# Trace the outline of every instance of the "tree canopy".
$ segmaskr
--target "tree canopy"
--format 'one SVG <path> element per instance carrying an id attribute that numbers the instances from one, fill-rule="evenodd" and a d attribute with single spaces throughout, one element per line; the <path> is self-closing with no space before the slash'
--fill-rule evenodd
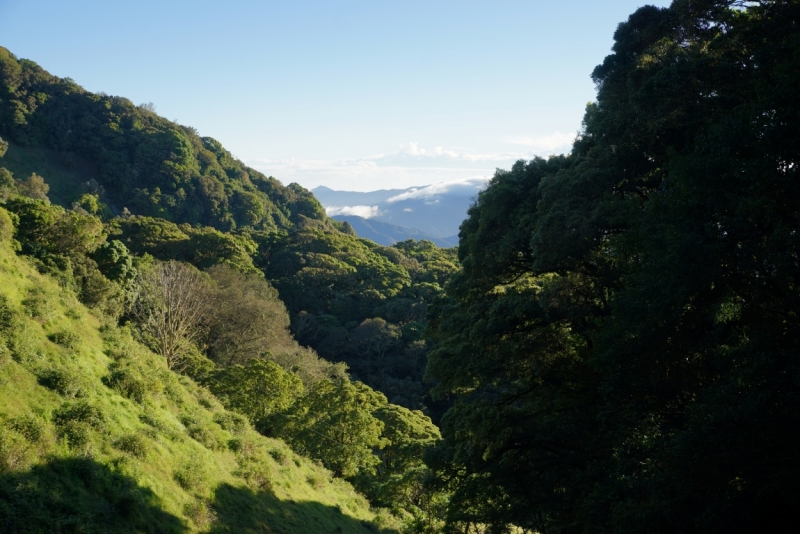
<path id="1" fill-rule="evenodd" d="M 800 3 L 783 2 L 677 1 L 668 8 L 642 7 L 616 30 L 613 52 L 592 74 L 598 88 L 597 102 L 587 107 L 582 130 L 569 155 L 521 162 L 497 174 L 477 199 L 461 229 L 459 251 L 463 272 L 455 276 L 430 318 L 435 342 L 427 369 L 439 395 L 454 395 L 458 401 L 442 420 L 445 443 L 429 460 L 453 494 L 447 515 L 451 526 L 481 523 L 499 531 L 514 526 L 538 532 L 719 532 L 788 529 L 800 495 L 796 449 L 800 426 L 797 413 L 798 278 L 798 96 Z"/>

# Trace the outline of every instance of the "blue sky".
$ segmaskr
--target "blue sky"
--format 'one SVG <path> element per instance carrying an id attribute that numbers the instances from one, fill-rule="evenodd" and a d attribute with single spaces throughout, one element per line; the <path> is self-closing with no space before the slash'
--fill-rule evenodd
<path id="1" fill-rule="evenodd" d="M 645 1 L 639 0 L 485 1 L 328 1 L 193 1 L 0 0 L 0 44 L 20 57 L 31 59 L 55 75 L 71 78 L 90 91 L 124 96 L 137 103 L 154 102 L 158 113 L 214 137 L 246 163 L 287 183 L 363 191 L 447 182 L 479 181 L 491 176 L 496 167 L 506 168 L 517 159 L 565 151 L 579 128 L 585 104 L 596 94 L 589 73 L 609 53 L 616 26 Z M 664 7 L 669 1 L 649 1 Z"/>

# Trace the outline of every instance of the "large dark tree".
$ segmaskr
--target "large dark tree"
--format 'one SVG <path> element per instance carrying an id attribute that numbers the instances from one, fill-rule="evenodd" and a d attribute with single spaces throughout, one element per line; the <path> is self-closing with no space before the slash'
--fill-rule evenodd
<path id="1" fill-rule="evenodd" d="M 541 532 L 723 532 L 791 530 L 800 501 L 800 359 L 799 288 L 800 166 L 800 3 L 794 1 L 739 2 L 704 0 L 678 0 L 668 9 L 642 7 L 617 29 L 613 52 L 592 74 L 598 88 L 597 102 L 587 108 L 583 130 L 569 156 L 517 163 L 509 172 L 499 171 L 471 209 L 461 229 L 459 255 L 465 270 L 448 285 L 449 298 L 438 303 L 430 318 L 437 343 L 430 355 L 429 376 L 439 381 L 438 394 L 457 398 L 442 424 L 445 443 L 429 461 L 454 493 L 448 517 L 453 529 L 481 523 L 500 533 L 512 525 Z"/>

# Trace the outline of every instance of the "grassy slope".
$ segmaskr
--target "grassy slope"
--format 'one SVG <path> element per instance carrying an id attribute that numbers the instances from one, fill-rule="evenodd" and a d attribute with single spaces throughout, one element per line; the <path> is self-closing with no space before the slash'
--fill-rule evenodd
<path id="1" fill-rule="evenodd" d="M 374 532 L 380 529 L 373 523 L 385 523 L 351 487 L 308 460 L 298 456 L 280 441 L 266 438 L 230 422 L 230 416 L 209 393 L 186 378 L 171 373 L 157 357 L 133 341 L 124 329 L 103 325 L 69 293 L 13 253 L 7 243 L 0 243 L 0 295 L 5 296 L 5 328 L 0 327 L 0 531 L 75 532 Z M 71 443 L 68 425 L 57 426 L 59 408 L 85 402 L 98 408 L 106 422 L 90 431 L 86 443 L 75 437 Z M 139 398 L 108 386 L 115 362 L 118 368 L 143 368 L 150 381 Z M 39 306 L 22 301 L 39 290 Z M 52 370 L 69 379 L 53 380 Z"/>

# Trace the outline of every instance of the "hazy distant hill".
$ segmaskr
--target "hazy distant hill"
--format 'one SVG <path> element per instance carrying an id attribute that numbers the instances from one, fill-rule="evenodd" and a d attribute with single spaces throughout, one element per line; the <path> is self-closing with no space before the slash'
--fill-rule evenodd
<path id="1" fill-rule="evenodd" d="M 331 217 L 339 221 L 347 221 L 354 229 L 359 237 L 369 239 L 381 245 L 389 246 L 399 241 L 410 239 L 431 241 L 439 247 L 446 248 L 452 247 L 458 245 L 458 235 L 447 238 L 441 238 L 432 236 L 414 228 L 409 228 L 388 223 L 375 219 L 368 219 L 354 215 L 338 215 Z"/>
<path id="2" fill-rule="evenodd" d="M 478 191 L 483 185 L 482 181 L 475 180 L 467 182 L 440 184 L 402 189 L 393 189 L 368 192 L 336 191 L 321 185 L 311 191 L 322 204 L 330 216 L 359 216 L 373 222 L 377 221 L 416 230 L 423 234 L 447 240 L 458 234 L 460 224 L 465 219 L 467 211 Z"/>

